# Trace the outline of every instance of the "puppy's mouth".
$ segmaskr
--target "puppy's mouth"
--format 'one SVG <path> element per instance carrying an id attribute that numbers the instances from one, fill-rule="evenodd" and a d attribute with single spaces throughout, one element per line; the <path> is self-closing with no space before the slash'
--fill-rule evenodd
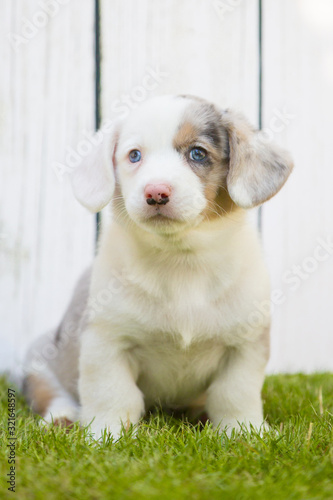
<path id="1" fill-rule="evenodd" d="M 182 220 L 172 215 L 162 213 L 162 212 L 157 210 L 156 212 L 151 215 L 150 215 L 144 219 L 144 222 L 148 223 L 161 224 L 175 224 L 180 223 L 185 221 Z"/>
<path id="2" fill-rule="evenodd" d="M 160 231 L 164 232 L 167 231 L 167 233 L 181 230 L 188 225 L 188 221 L 183 217 L 179 215 L 173 210 L 166 210 L 164 206 L 156 206 L 150 213 L 146 213 L 144 217 L 141 218 L 141 222 L 146 228 L 150 228 L 155 231 Z"/>
<path id="3" fill-rule="evenodd" d="M 176 221 L 180 219 L 177 215 L 174 209 L 161 203 L 162 204 L 158 204 L 152 205 L 148 204 L 149 208 L 145 213 L 144 218 L 147 222 L 154 221 L 159 221 L 163 222 L 164 221 L 169 222 Z"/>

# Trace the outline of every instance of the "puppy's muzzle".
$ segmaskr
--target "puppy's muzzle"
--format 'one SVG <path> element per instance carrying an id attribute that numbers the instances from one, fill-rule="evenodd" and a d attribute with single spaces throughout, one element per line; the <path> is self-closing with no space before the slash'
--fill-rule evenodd
<path id="1" fill-rule="evenodd" d="M 165 184 L 148 184 L 145 189 L 144 194 L 148 205 L 163 205 L 167 204 L 170 200 L 171 192 L 171 187 Z"/>

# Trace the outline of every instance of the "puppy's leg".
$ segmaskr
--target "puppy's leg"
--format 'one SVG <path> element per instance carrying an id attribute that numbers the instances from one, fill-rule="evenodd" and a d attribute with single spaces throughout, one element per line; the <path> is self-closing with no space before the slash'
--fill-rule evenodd
<path id="1" fill-rule="evenodd" d="M 265 375 L 265 368 L 268 357 L 267 333 L 261 337 L 260 341 L 253 343 L 249 343 L 238 348 L 231 349 L 224 364 L 221 366 L 216 378 L 212 383 L 208 390 L 206 408 L 209 417 L 215 426 L 219 426 L 222 431 L 225 427 L 229 436 L 233 428 L 238 429 L 243 425 L 249 429 L 251 425 L 258 430 L 266 426 L 263 421 L 263 413 L 261 397 L 261 391 Z"/>
<path id="2" fill-rule="evenodd" d="M 25 377 L 23 383 L 23 391 L 28 402 L 32 410 L 42 416 L 46 422 L 69 421 L 73 422 L 77 420 L 78 416 L 78 402 L 68 392 L 63 386 L 52 367 L 61 366 L 61 357 L 56 345 L 54 331 L 50 334 L 46 334 L 38 338 L 30 348 L 27 354 L 24 366 Z"/>
<path id="3" fill-rule="evenodd" d="M 82 407 L 80 420 L 83 425 L 91 424 L 91 428 L 95 439 L 99 439 L 106 428 L 116 440 L 120 437 L 122 425 L 126 428 L 131 424 L 136 424 L 144 413 L 144 400 L 141 392 L 135 383 L 136 369 L 130 361 L 129 354 L 121 348 L 110 342 L 109 337 L 110 333 L 94 327 L 90 327 L 85 332 L 82 339 L 80 362 L 79 393 Z"/>
<path id="4" fill-rule="evenodd" d="M 65 423 L 71 423 L 77 420 L 78 416 L 78 405 L 71 395 L 60 385 L 55 376 L 50 370 L 45 370 L 40 374 L 33 373 L 27 374 L 24 380 L 23 389 L 25 396 L 33 411 L 41 415 L 45 422 L 49 423 L 53 422 L 57 424 Z"/>

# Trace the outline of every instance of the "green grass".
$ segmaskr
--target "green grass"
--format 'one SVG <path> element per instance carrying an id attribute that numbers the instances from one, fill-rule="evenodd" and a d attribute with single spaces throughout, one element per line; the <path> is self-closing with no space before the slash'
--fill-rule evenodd
<path id="1" fill-rule="evenodd" d="M 263 392 L 265 413 L 273 431 L 261 437 L 244 433 L 229 439 L 214 432 L 208 424 L 203 428 L 159 413 L 141 424 L 135 438 L 130 432 L 116 443 L 108 442 L 95 447 L 85 439 L 85 431 L 76 427 L 67 434 L 63 429 L 51 428 L 46 432 L 38 426 L 38 417 L 32 415 L 18 394 L 16 401 L 16 493 L 8 492 L 5 476 L 8 472 L 7 393 L 8 382 L 0 378 L 1 410 L 1 450 L 0 465 L 1 471 L 0 498 L 37 499 L 152 499 L 214 499 L 252 499 L 261 500 L 302 499 L 333 499 L 333 374 L 318 374 L 317 375 L 269 376 L 266 381 Z"/>

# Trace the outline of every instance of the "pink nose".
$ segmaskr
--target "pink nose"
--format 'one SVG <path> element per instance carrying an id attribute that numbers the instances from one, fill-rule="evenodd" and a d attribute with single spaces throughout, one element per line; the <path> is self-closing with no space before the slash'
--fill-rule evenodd
<path id="1" fill-rule="evenodd" d="M 148 184 L 145 189 L 144 194 L 145 194 L 146 202 L 150 205 L 156 205 L 154 204 L 164 205 L 169 202 L 169 198 L 171 194 L 171 189 L 168 185 L 160 183 L 162 184 Z"/>

